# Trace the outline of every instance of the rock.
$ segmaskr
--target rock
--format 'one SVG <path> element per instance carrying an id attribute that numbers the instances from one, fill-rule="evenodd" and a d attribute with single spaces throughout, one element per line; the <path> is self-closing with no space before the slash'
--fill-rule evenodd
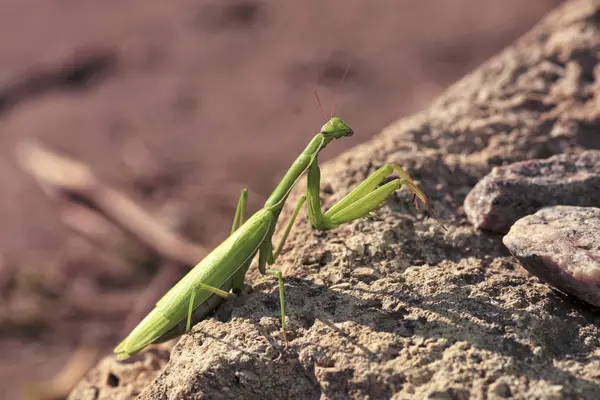
<path id="1" fill-rule="evenodd" d="M 467 192 L 494 166 L 564 153 L 578 154 L 596 147 L 597 130 L 593 121 L 600 121 L 600 109 L 597 105 L 600 35 L 597 25 L 600 3 L 580 0 L 561 6 L 518 42 L 448 89 L 429 109 L 391 125 L 371 141 L 355 148 L 323 166 L 321 180 L 332 189 L 321 195 L 324 208 L 328 208 L 380 166 L 388 162 L 399 162 L 424 190 L 448 231 L 443 230 L 434 220 L 420 217 L 410 202 L 412 196 L 402 189 L 373 214 L 375 218 L 363 219 L 316 236 L 303 209 L 275 267 L 283 270 L 289 343 L 284 352 L 280 331 L 278 287 L 274 277 L 261 277 L 252 265 L 246 279 L 253 289 L 225 321 L 203 320 L 175 346 L 165 371 L 139 395 L 141 399 L 196 398 L 279 399 L 362 399 L 491 398 L 539 399 L 560 398 L 597 399 L 600 392 L 600 313 L 570 302 L 523 271 L 497 235 L 483 235 L 466 222 L 462 207 Z M 98 388 L 98 397 L 110 398 L 92 375 L 82 384 Z M 304 192 L 304 180 L 290 194 L 288 204 L 293 205 Z M 280 216 L 283 222 L 290 216 L 289 208 Z"/>
<path id="2" fill-rule="evenodd" d="M 132 358 L 126 362 L 116 362 L 112 356 L 104 358 L 70 394 L 68 399 L 75 400 L 92 400 L 100 398 L 119 399 L 135 398 L 155 379 L 165 367 L 169 354 L 165 351 L 166 343 L 149 347 L 149 350 Z"/>
<path id="3" fill-rule="evenodd" d="M 528 271 L 542 280 L 563 291 L 600 307 L 600 208 L 565 206 L 556 206 L 542 209 L 536 213 L 518 220 L 503 239 L 504 244 Z"/>
<path id="4" fill-rule="evenodd" d="M 465 199 L 464 208 L 470 222 L 477 228 L 505 234 L 516 220 L 532 213 L 545 206 L 557 205 L 594 206 L 600 205 L 600 151 L 587 151 L 578 155 L 558 155 L 542 160 L 534 160 L 515 163 L 505 166 L 493 168 L 491 172 L 474 187 Z"/>

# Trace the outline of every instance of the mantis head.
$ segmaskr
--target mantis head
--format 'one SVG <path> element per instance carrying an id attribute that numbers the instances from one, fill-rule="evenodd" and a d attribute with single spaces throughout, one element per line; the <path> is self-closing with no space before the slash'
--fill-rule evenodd
<path id="1" fill-rule="evenodd" d="M 322 127 L 320 133 L 324 135 L 327 138 L 331 140 L 353 135 L 353 130 L 343 122 L 340 118 L 336 117 L 331 117 Z"/>

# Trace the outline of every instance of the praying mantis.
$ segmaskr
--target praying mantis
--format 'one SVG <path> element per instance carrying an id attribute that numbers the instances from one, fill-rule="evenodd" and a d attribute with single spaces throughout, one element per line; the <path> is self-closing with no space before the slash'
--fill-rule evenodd
<path id="1" fill-rule="evenodd" d="M 258 268 L 261 274 L 273 275 L 278 281 L 282 336 L 287 344 L 285 317 L 283 276 L 281 272 L 266 267 L 275 263 L 303 204 L 307 203 L 309 221 L 312 227 L 319 230 L 329 230 L 368 215 L 395 191 L 405 185 L 413 194 L 413 203 L 419 208 L 417 198 L 426 205 L 429 213 L 437 220 L 428 199 L 403 169 L 398 164 L 392 163 L 382 166 L 326 212 L 321 211 L 320 195 L 320 170 L 318 164 L 318 154 L 332 141 L 353 135 L 354 131 L 338 117 L 331 117 L 309 143 L 303 152 L 299 155 L 261 209 L 245 221 L 247 191 L 242 191 L 236 209 L 230 236 L 201 261 L 157 302 L 155 307 L 114 350 L 118 359 L 125 359 L 137 353 L 149 344 L 160 343 L 190 331 L 193 319 L 197 323 L 211 314 L 231 293 L 243 291 L 245 274 L 254 258 L 258 252 Z M 306 193 L 299 200 L 274 251 L 272 239 L 281 212 L 292 189 L 304 173 L 308 174 Z M 380 186 L 386 178 L 395 172 L 399 177 Z"/>

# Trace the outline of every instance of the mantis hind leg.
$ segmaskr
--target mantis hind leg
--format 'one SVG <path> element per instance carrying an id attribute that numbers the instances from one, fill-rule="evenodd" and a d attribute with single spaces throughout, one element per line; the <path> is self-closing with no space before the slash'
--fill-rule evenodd
<path id="1" fill-rule="evenodd" d="M 399 189 L 404 185 L 413 193 L 413 201 L 418 209 L 417 198 L 425 204 L 430 214 L 439 222 L 432 209 L 429 200 L 421 190 L 416 186 L 411 178 L 399 165 L 394 163 L 386 164 L 375 172 L 326 212 L 322 213 L 319 195 L 320 179 L 320 169 L 315 161 L 309 168 L 308 173 L 307 196 L 311 223 L 316 229 L 327 230 L 357 219 L 367 215 L 381 204 L 390 194 Z M 401 176 L 379 187 L 383 180 L 394 172 Z"/>
<path id="2" fill-rule="evenodd" d="M 237 205 L 232 227 L 231 231 L 231 235 L 240 227 L 242 226 L 245 221 L 246 209 L 248 194 L 247 189 L 242 189 L 239 200 Z M 249 261 L 240 268 L 232 277 L 232 288 L 234 292 L 241 292 L 244 288 L 244 283 L 245 275 L 250 265 L 251 261 Z"/>
<path id="3" fill-rule="evenodd" d="M 227 298 L 229 296 L 229 292 L 201 283 L 198 283 L 191 293 L 188 311 L 186 327 L 186 333 L 190 332 L 191 326 L 191 319 L 194 309 L 194 304 L 196 293 L 201 290 L 205 290 L 210 292 L 221 297 Z"/>
<path id="4" fill-rule="evenodd" d="M 242 226 L 245 220 L 246 208 L 248 194 L 247 189 L 243 189 L 241 192 L 236 209 L 230 235 L 232 235 L 238 228 Z"/>
<path id="5" fill-rule="evenodd" d="M 194 304 L 196 293 L 201 290 L 205 290 L 221 297 L 227 298 L 229 296 L 229 292 L 202 283 L 198 283 L 192 292 L 190 299 L 188 310 L 186 328 L 186 333 L 188 333 L 191 328 L 191 320 L 194 309 Z M 238 228 L 242 226 L 245 220 L 247 198 L 248 194 L 246 189 L 242 189 L 236 209 L 230 235 L 232 235 Z M 243 273 L 241 274 L 242 286 L 243 289 L 243 281 L 245 273 L 250 263 L 249 262 L 241 268 Z M 235 288 L 236 279 L 240 280 L 237 272 L 232 278 L 232 284 Z"/>

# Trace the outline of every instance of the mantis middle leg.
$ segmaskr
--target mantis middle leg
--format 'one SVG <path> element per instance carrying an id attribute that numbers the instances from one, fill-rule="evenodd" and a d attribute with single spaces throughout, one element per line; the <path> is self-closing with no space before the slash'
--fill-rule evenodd
<path id="1" fill-rule="evenodd" d="M 285 319 L 285 311 L 284 292 L 283 277 L 281 271 L 273 269 L 266 269 L 267 264 L 272 265 L 278 257 L 300 210 L 306 199 L 303 195 L 299 200 L 289 220 L 286 225 L 285 229 L 274 253 L 273 250 L 272 243 L 270 238 L 261 245 L 259 252 L 259 260 L 258 267 L 261 274 L 265 275 L 265 274 L 277 277 L 279 290 L 280 304 L 282 330 L 284 341 L 287 342 Z"/>

